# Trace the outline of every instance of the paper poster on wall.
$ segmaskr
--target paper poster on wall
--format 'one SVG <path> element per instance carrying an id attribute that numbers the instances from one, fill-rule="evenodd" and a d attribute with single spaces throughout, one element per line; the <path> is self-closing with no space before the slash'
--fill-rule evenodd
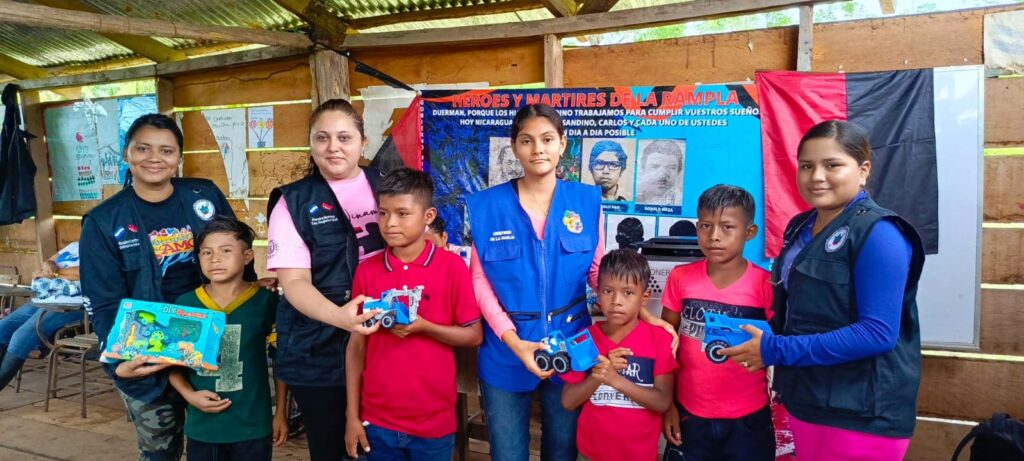
<path id="1" fill-rule="evenodd" d="M 53 179 L 54 201 L 101 200 L 102 176 L 99 156 L 97 150 L 96 126 L 92 112 L 92 104 L 82 102 L 46 109 L 44 116 L 47 146 L 49 152 Z"/>
<path id="2" fill-rule="evenodd" d="M 97 147 L 103 185 L 120 184 L 119 172 L 122 161 L 120 148 L 119 119 L 119 101 L 115 99 L 106 99 L 95 102 L 94 107 L 97 137 Z"/>
<path id="3" fill-rule="evenodd" d="M 212 131 L 225 166 L 229 185 L 229 197 L 236 198 L 247 198 L 249 190 L 249 177 L 248 164 L 245 150 L 247 129 L 246 124 L 246 108 L 202 111 L 204 116 Z"/>
<path id="4" fill-rule="evenodd" d="M 248 148 L 270 148 L 274 147 L 274 110 L 273 106 L 263 106 L 261 107 L 253 107 L 248 109 Z"/>
<path id="5" fill-rule="evenodd" d="M 755 224 L 763 225 L 763 166 L 761 160 L 761 123 L 755 85 L 705 85 L 683 86 L 517 90 L 423 91 L 423 123 L 424 153 L 436 184 L 435 202 L 448 225 L 449 237 L 459 243 L 466 237 L 465 198 L 510 175 L 492 169 L 515 170 L 497 143 L 510 138 L 512 120 L 519 108 L 532 103 L 545 103 L 556 109 L 563 120 L 567 137 L 567 148 L 558 169 L 560 178 L 601 186 L 608 233 L 618 229 L 610 224 L 612 214 L 633 217 L 647 226 L 645 237 L 654 237 L 661 219 L 696 218 L 696 200 L 704 190 L 722 182 L 742 187 L 754 195 L 756 207 Z M 745 246 L 744 256 L 765 268 L 764 239 L 759 236 Z"/>

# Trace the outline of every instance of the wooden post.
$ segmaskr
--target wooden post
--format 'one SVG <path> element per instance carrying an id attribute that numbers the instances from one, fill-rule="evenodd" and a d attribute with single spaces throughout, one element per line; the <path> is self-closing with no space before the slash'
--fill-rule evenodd
<path id="1" fill-rule="evenodd" d="M 560 88 L 564 87 L 563 52 L 559 36 L 549 34 L 544 36 L 544 64 L 545 86 L 548 88 Z"/>
<path id="2" fill-rule="evenodd" d="M 173 81 L 169 78 L 158 78 L 156 80 L 156 93 L 158 112 L 162 114 L 173 118 L 174 105 L 173 100 Z"/>
<path id="3" fill-rule="evenodd" d="M 349 84 L 349 68 L 347 58 L 331 50 L 319 49 L 310 54 L 310 63 L 312 87 L 311 92 L 312 105 L 315 109 L 321 102 L 335 98 L 350 99 Z"/>
<path id="4" fill-rule="evenodd" d="M 806 72 L 811 70 L 813 39 L 813 5 L 800 5 L 799 10 L 800 18 L 798 36 L 797 63 L 796 70 Z"/>
<path id="5" fill-rule="evenodd" d="M 42 108 L 38 91 L 22 91 L 21 95 L 24 120 L 24 129 L 35 136 L 29 143 L 30 152 L 37 171 L 34 180 L 34 190 L 36 202 L 35 220 L 37 236 L 37 251 L 40 265 L 46 259 L 57 252 L 57 241 L 53 215 L 53 199 L 50 178 L 50 171 L 46 146 L 44 142 L 44 125 Z"/>

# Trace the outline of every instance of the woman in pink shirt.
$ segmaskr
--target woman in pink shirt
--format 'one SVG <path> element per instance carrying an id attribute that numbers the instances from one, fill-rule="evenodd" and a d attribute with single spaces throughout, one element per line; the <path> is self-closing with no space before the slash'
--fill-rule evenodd
<path id="1" fill-rule="evenodd" d="M 343 459 L 346 402 L 344 359 L 349 331 L 369 334 L 376 330 L 361 325 L 377 311 L 356 314 L 364 297 L 351 298 L 351 286 L 357 262 L 383 250 L 384 244 L 377 223 L 377 207 L 374 190 L 381 175 L 376 170 L 359 168 L 358 164 L 366 145 L 362 118 L 346 100 L 336 99 L 323 102 L 313 113 L 310 120 L 310 164 L 308 173 L 304 178 L 274 190 L 269 198 L 268 269 L 276 272 L 284 294 L 277 313 L 277 378 L 287 384 L 302 412 L 307 432 L 311 461 Z"/>

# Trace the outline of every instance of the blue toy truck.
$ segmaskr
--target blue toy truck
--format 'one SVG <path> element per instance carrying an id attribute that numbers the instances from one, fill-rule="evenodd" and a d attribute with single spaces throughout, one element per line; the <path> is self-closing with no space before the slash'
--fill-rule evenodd
<path id="1" fill-rule="evenodd" d="M 585 329 L 579 333 L 566 339 L 562 333 L 557 331 L 540 341 L 549 347 L 549 349 L 535 351 L 534 358 L 536 364 L 543 371 L 553 370 L 558 373 L 566 373 L 570 369 L 581 372 L 588 370 L 597 364 L 599 352 L 589 331 Z"/>
<path id="2" fill-rule="evenodd" d="M 412 289 L 405 286 L 401 289 L 385 290 L 379 300 L 364 302 L 363 311 L 381 309 L 379 313 L 364 322 L 363 326 L 369 328 L 379 322 L 382 328 L 389 329 L 398 324 L 407 325 L 415 321 L 419 303 L 424 286 L 417 286 Z M 399 300 L 402 295 L 408 299 L 408 305 Z"/>
<path id="3" fill-rule="evenodd" d="M 763 330 L 770 331 L 770 327 L 767 321 L 742 318 L 732 318 L 724 314 L 712 313 L 705 313 L 705 326 L 703 342 L 705 346 L 704 350 L 707 357 L 711 362 L 718 364 L 724 363 L 729 357 L 718 354 L 723 349 L 744 343 L 752 338 L 750 334 L 740 329 L 740 325 L 750 325 Z"/>

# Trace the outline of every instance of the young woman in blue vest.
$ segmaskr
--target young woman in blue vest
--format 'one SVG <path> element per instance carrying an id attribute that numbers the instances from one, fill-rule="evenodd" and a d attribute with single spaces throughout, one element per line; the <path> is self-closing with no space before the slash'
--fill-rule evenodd
<path id="1" fill-rule="evenodd" d="M 278 308 L 277 333 L 276 377 L 287 384 L 303 415 L 311 461 L 338 461 L 345 457 L 344 439 L 346 404 L 344 357 L 350 330 L 368 335 L 376 330 L 363 327 L 362 322 L 373 316 L 375 310 L 356 315 L 363 297 L 351 298 L 351 282 L 358 262 L 383 250 L 385 245 L 377 225 L 377 204 L 374 195 L 381 174 L 375 170 L 359 168 L 358 163 L 367 144 L 361 117 L 346 100 L 334 99 L 323 102 L 312 114 L 310 121 L 310 168 L 304 178 L 274 190 L 270 196 L 268 236 L 268 269 L 276 271 L 284 296 Z"/>
<path id="2" fill-rule="evenodd" d="M 867 135 L 853 123 L 833 120 L 812 127 L 799 143 L 797 181 L 800 194 L 813 209 L 795 216 L 784 233 L 784 247 L 773 268 L 775 312 L 772 332 L 743 327 L 755 336 L 750 342 L 722 351 L 749 370 L 775 365 L 774 387 L 792 416 L 791 423 L 795 445 L 801 461 L 830 460 L 902 460 L 915 426 L 917 394 L 920 380 L 920 339 L 916 295 L 924 259 L 923 243 L 909 222 L 875 203 L 864 190 L 871 170 L 871 150 Z"/>
<path id="3" fill-rule="evenodd" d="M 213 182 L 205 179 L 174 178 L 182 161 L 183 134 L 172 119 L 160 114 L 148 114 L 136 119 L 127 132 L 124 158 L 129 168 L 129 177 L 124 189 L 97 206 L 84 217 L 80 243 L 81 260 L 80 271 L 83 295 L 92 319 L 92 325 L 103 346 L 112 327 L 121 299 L 128 298 L 171 303 L 179 296 L 202 285 L 200 271 L 193 257 L 193 237 L 217 214 L 235 216 L 226 198 Z M 108 364 L 106 368 L 126 403 L 135 425 L 141 460 L 176 460 L 180 458 L 183 446 L 184 401 L 167 383 L 166 364 L 151 364 L 142 356 L 134 360 Z M 255 272 L 250 264 L 246 274 L 248 280 L 255 280 Z"/>
<path id="4" fill-rule="evenodd" d="M 545 348 L 539 341 L 557 330 L 568 337 L 592 324 L 585 300 L 586 284 L 596 287 L 599 262 L 604 253 L 600 189 L 595 186 L 558 180 L 555 171 L 567 144 L 564 126 L 558 113 L 548 105 L 527 105 L 515 115 L 511 130 L 512 151 L 523 167 L 524 176 L 477 193 L 467 199 L 474 248 L 471 264 L 478 303 L 488 324 L 479 354 L 479 370 L 492 458 L 496 461 L 526 461 L 529 457 L 529 423 L 534 392 L 538 390 L 542 414 L 542 460 L 568 461 L 577 459 L 575 437 L 578 412 L 566 410 L 561 403 L 562 381 L 550 371 L 540 371 L 534 360 L 534 352 Z M 648 314 L 644 319 L 662 326 Z"/>

